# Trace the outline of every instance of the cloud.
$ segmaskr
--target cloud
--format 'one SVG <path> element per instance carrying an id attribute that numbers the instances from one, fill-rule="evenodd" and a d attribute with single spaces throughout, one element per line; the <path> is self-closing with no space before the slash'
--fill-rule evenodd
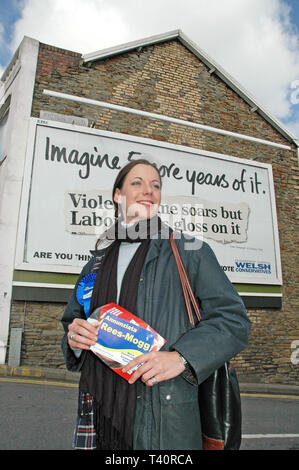
<path id="1" fill-rule="evenodd" d="M 11 52 L 17 48 L 24 35 L 30 36 L 43 42 L 79 52 L 86 53 L 179 28 L 194 42 L 206 52 L 272 113 L 282 119 L 287 120 L 291 114 L 290 84 L 299 77 L 299 38 L 290 21 L 290 9 L 282 0 L 159 0 L 54 0 L 23 0 L 22 16 L 15 24 Z"/>
<path id="2" fill-rule="evenodd" d="M 14 36 L 11 46 L 12 52 L 16 49 L 25 35 L 46 43 L 59 47 L 85 53 L 95 49 L 100 49 L 108 47 L 112 44 L 117 44 L 125 39 L 128 26 L 122 22 L 119 11 L 106 0 L 24 0 L 22 14 L 21 18 L 17 21 L 14 27 Z"/>
<path id="3" fill-rule="evenodd" d="M 0 21 L 0 48 L 3 47 L 4 43 L 4 27 L 2 23 Z"/>

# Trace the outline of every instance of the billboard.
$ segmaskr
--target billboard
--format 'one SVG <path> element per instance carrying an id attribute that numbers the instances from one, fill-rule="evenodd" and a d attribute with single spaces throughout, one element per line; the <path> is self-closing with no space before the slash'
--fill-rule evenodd
<path id="1" fill-rule="evenodd" d="M 126 162 L 145 156 L 156 164 L 163 181 L 160 217 L 174 228 L 188 233 L 198 239 L 203 239 L 211 246 L 224 270 L 233 283 L 282 284 L 274 189 L 271 165 L 258 162 L 143 138 L 32 118 L 29 132 L 17 248 L 16 269 L 55 272 L 77 273 L 88 260 L 98 237 L 115 220 L 111 190 L 118 171 Z"/>

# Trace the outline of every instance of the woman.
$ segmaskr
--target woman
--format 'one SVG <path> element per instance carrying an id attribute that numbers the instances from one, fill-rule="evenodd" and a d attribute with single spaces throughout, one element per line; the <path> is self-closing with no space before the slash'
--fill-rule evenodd
<path id="1" fill-rule="evenodd" d="M 161 198 L 161 179 L 155 166 L 144 159 L 131 162 L 120 171 L 113 187 L 113 199 L 119 216 L 115 225 L 99 239 L 93 259 L 84 267 L 62 319 L 65 332 L 62 344 L 68 370 L 81 371 L 77 428 L 75 433 L 74 448 L 123 449 L 202 449 L 197 386 L 215 370 L 247 346 L 250 324 L 242 301 L 219 265 L 213 252 L 205 242 L 196 250 L 190 250 L 190 239 L 181 234 L 176 241 L 194 293 L 200 304 L 202 320 L 196 328 L 191 328 L 186 311 L 179 278 L 169 241 L 169 228 L 161 222 L 157 214 Z M 90 305 L 90 313 L 99 306 L 109 302 L 115 302 L 140 317 L 153 327 L 167 342 L 160 351 L 146 353 L 130 362 L 123 370 L 127 371 L 141 363 L 128 382 L 115 373 L 88 349 L 97 339 L 98 322 L 92 325 L 86 321 L 84 312 L 76 297 L 76 290 L 81 279 L 91 272 L 97 273 Z"/>

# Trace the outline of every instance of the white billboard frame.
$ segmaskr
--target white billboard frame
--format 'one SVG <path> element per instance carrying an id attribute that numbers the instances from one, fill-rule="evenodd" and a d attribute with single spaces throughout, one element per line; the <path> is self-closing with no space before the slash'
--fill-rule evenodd
<path id="1" fill-rule="evenodd" d="M 159 148 L 171 150 L 178 152 L 187 153 L 195 157 L 198 156 L 210 157 L 225 162 L 237 163 L 266 170 L 268 175 L 269 183 L 269 198 L 271 202 L 271 215 L 275 256 L 275 266 L 277 274 L 276 279 L 265 282 L 260 282 L 244 276 L 242 279 L 231 281 L 242 284 L 251 284 L 282 285 L 282 275 L 280 254 L 278 224 L 277 220 L 272 166 L 268 164 L 224 154 L 206 151 L 199 149 L 135 136 L 73 125 L 54 121 L 48 121 L 36 118 L 30 118 L 30 122 L 26 152 L 26 157 L 20 210 L 15 262 L 15 269 L 23 271 L 36 271 L 54 273 L 63 273 L 76 274 L 80 272 L 81 268 L 77 266 L 71 266 L 47 264 L 37 264 L 24 262 L 24 255 L 26 248 L 26 240 L 30 198 L 36 141 L 36 135 L 38 126 L 43 126 L 54 129 L 105 137 L 111 139 L 119 140 Z"/>

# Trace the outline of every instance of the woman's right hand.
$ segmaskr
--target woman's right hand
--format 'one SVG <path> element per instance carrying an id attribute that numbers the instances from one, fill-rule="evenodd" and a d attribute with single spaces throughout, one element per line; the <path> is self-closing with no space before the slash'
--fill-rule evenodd
<path id="1" fill-rule="evenodd" d="M 83 349 L 88 350 L 91 346 L 95 344 L 97 340 L 97 334 L 100 323 L 97 320 L 92 323 L 87 322 L 89 321 L 78 318 L 75 318 L 71 324 L 69 324 L 68 329 L 69 330 L 67 335 L 68 343 L 72 348 L 77 349 Z"/>

